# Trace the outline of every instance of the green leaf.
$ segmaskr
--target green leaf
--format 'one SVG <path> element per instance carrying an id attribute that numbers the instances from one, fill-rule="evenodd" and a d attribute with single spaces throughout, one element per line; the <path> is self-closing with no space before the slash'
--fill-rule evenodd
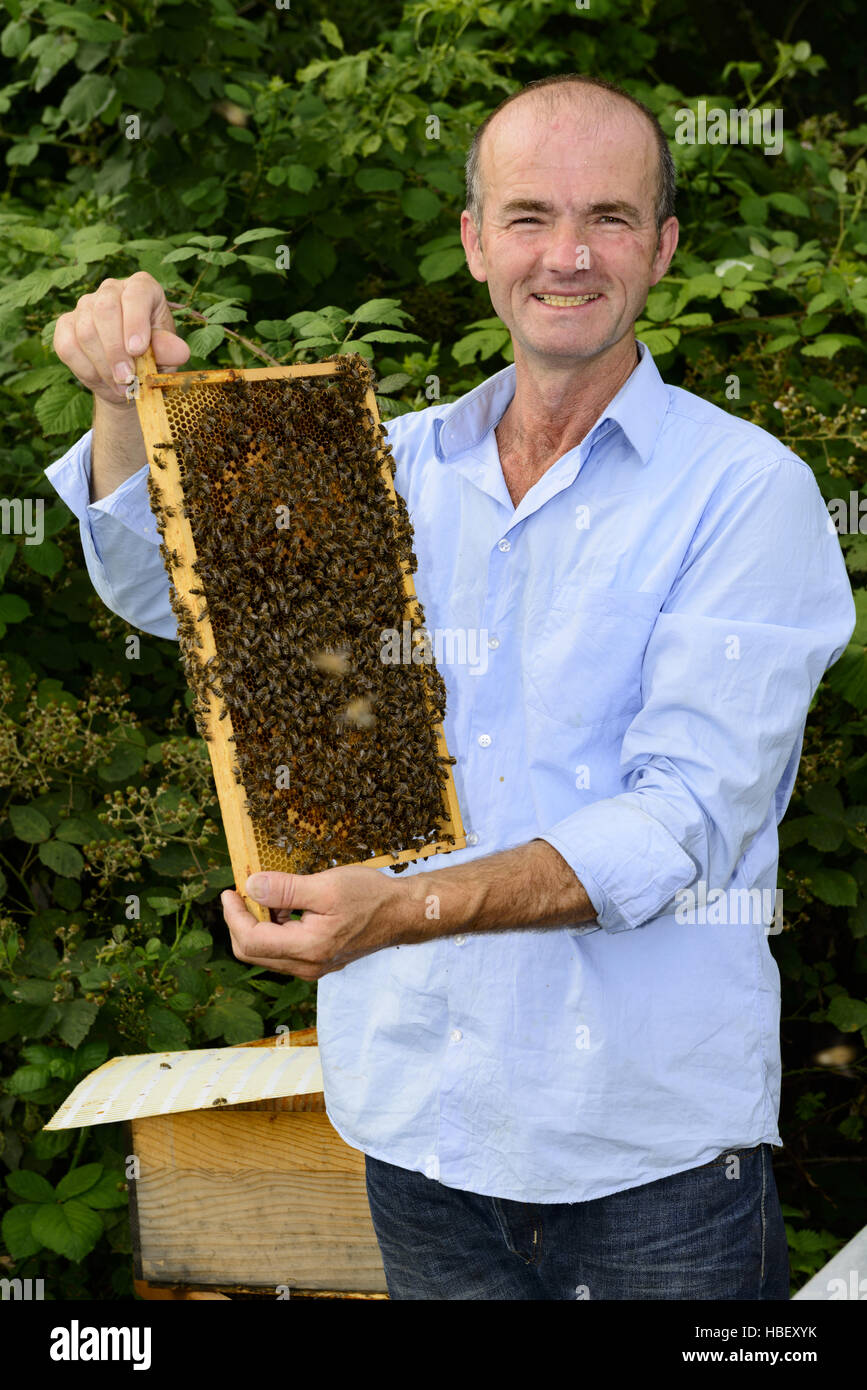
<path id="1" fill-rule="evenodd" d="M 58 384 L 47 389 L 37 401 L 34 408 L 37 419 L 44 434 L 68 434 L 79 433 L 90 426 L 93 406 L 91 396 L 80 387 Z"/>
<path id="2" fill-rule="evenodd" d="M 3 227 L 4 240 L 28 250 L 56 256 L 60 248 L 60 239 L 56 232 L 48 228 L 25 223 L 21 223 Z M 67 374 L 66 369 L 48 368 L 52 371 L 59 371 L 64 378 Z"/>
<path id="3" fill-rule="evenodd" d="M 464 268 L 466 264 L 466 258 L 463 247 L 453 247 L 436 252 L 424 257 L 420 263 L 419 268 L 422 279 L 429 284 L 447 278 L 456 272 Z"/>
<path id="4" fill-rule="evenodd" d="M 56 1195 L 58 1199 L 65 1200 L 72 1197 L 77 1197 L 91 1188 L 97 1183 L 104 1171 L 102 1163 L 91 1163 L 78 1168 L 73 1168 L 62 1177 L 56 1186 Z"/>
<path id="5" fill-rule="evenodd" d="M 509 340 L 508 330 L 502 327 L 498 329 L 485 329 L 473 332 L 460 339 L 452 348 L 452 355 L 460 365 L 467 365 L 477 357 L 483 361 L 498 351 L 502 351 Z"/>
<path id="6" fill-rule="evenodd" d="M 36 1066 L 26 1065 L 15 1070 L 5 1083 L 7 1090 L 14 1095 L 25 1096 L 42 1089 L 51 1081 L 50 1067 L 43 1065 Z"/>
<path id="7" fill-rule="evenodd" d="M 838 788 L 829 782 L 821 782 L 813 785 L 807 792 L 805 798 L 806 804 L 815 815 L 841 819 L 845 813 L 845 804 Z"/>
<path id="8" fill-rule="evenodd" d="M 184 246 L 172 250 L 162 257 L 161 264 L 172 264 L 184 261 L 201 255 L 200 247 Z"/>
<path id="9" fill-rule="evenodd" d="M 743 222 L 748 225 L 755 225 L 764 226 L 768 219 L 768 207 L 764 198 L 752 195 L 748 195 L 740 199 L 738 212 Z"/>
<path id="10" fill-rule="evenodd" d="M 428 189 L 413 187 L 405 189 L 401 197 L 401 207 L 405 214 L 414 221 L 429 221 L 439 213 L 442 205 L 439 198 Z"/>
<path id="11" fill-rule="evenodd" d="M 802 199 L 792 194 L 784 192 L 772 192 L 768 197 L 768 202 L 774 207 L 792 216 L 803 217 L 810 217 L 810 209 Z"/>
<path id="12" fill-rule="evenodd" d="M 165 916 L 177 910 L 180 905 L 180 899 L 172 897 L 162 896 L 147 896 L 146 902 L 160 917 Z"/>
<path id="13" fill-rule="evenodd" d="M 16 838 L 26 843 L 40 843 L 46 841 L 50 838 L 51 829 L 49 821 L 38 811 L 31 806 L 18 806 L 14 805 L 9 807 L 9 815 Z"/>
<path id="14" fill-rule="evenodd" d="M 370 167 L 364 166 L 357 170 L 355 176 L 355 182 L 362 191 L 369 192 L 392 192 L 401 189 L 404 181 L 402 175 L 396 170 L 379 167 Z"/>
<path id="15" fill-rule="evenodd" d="M 845 839 L 845 827 L 838 822 L 825 819 L 820 816 L 804 817 L 798 824 L 804 824 L 807 839 L 809 844 L 825 853 L 836 851 Z"/>
<path id="16" fill-rule="evenodd" d="M 641 331 L 639 336 L 653 356 L 661 355 L 675 348 L 680 339 L 680 330 L 670 325 L 666 329 Z"/>
<path id="17" fill-rule="evenodd" d="M 115 94 L 115 88 L 111 80 L 104 74 L 88 73 L 72 86 L 66 93 L 60 106 L 60 114 L 69 124 L 73 130 L 81 131 L 107 107 Z M 66 7 L 66 14 L 75 13 L 70 7 Z"/>
<path id="18" fill-rule="evenodd" d="M 408 313 L 400 308 L 400 300 L 380 298 L 367 301 L 351 313 L 351 317 L 354 322 L 384 324 L 400 327 L 405 319 L 409 317 Z"/>
<path id="19" fill-rule="evenodd" d="M 812 892 L 819 900 L 834 906 L 855 906 L 858 899 L 857 883 L 850 873 L 837 869 L 828 869 L 819 867 L 811 871 L 809 876 L 812 881 Z"/>
<path id="20" fill-rule="evenodd" d="M 71 844 L 56 840 L 50 840 L 40 844 L 38 854 L 40 861 L 62 877 L 71 878 L 78 878 L 83 870 L 85 862 L 80 852 Z"/>
<path id="21" fill-rule="evenodd" d="M 110 758 L 97 765 L 97 773 L 101 780 L 108 782 L 127 781 L 144 766 L 146 755 L 146 746 L 141 746 L 136 743 L 129 742 L 118 744 L 112 751 Z"/>
<path id="22" fill-rule="evenodd" d="M 64 566 L 65 562 L 63 553 L 58 545 L 52 540 L 46 540 L 37 545 L 24 544 L 21 549 L 22 558 L 28 567 L 36 573 L 48 578 L 54 577 Z"/>
<path id="23" fill-rule="evenodd" d="M 79 1262 L 94 1248 L 103 1230 L 102 1220 L 92 1209 L 77 1199 L 72 1199 L 61 1205 L 47 1204 L 40 1207 L 33 1217 L 32 1234 L 50 1249 L 70 1260 Z"/>
<path id="24" fill-rule="evenodd" d="M 388 329 L 376 329 L 363 335 L 358 341 L 362 343 L 367 342 L 391 343 L 408 342 L 423 342 L 419 335 Z"/>
<path id="25" fill-rule="evenodd" d="M 35 160 L 39 152 L 39 144 L 31 141 L 22 141 L 9 147 L 5 156 L 5 161 L 8 166 L 27 166 Z"/>
<path id="26" fill-rule="evenodd" d="M 230 1045 L 245 1042 L 263 1036 L 264 1028 L 263 1019 L 257 1011 L 229 995 L 210 1005 L 200 1020 L 203 1036 L 210 1040 L 221 1037 Z"/>
<path id="27" fill-rule="evenodd" d="M 307 281 L 314 285 L 332 275 L 337 265 L 337 255 L 333 244 L 325 239 L 320 232 L 307 231 L 300 240 L 294 254 L 294 264 Z"/>
<path id="28" fill-rule="evenodd" d="M 0 37 L 0 51 L 6 58 L 17 58 L 24 52 L 30 40 L 31 31 L 29 23 L 22 19 L 16 19 L 5 26 Z"/>
<path id="29" fill-rule="evenodd" d="M 254 241 L 261 240 L 271 237 L 277 237 L 281 242 L 285 241 L 286 235 L 283 230 L 271 227 L 257 228 L 249 230 L 234 238 L 233 246 L 237 247 Z"/>
<path id="30" fill-rule="evenodd" d="M 201 929 L 196 929 L 185 934 L 179 943 L 178 950 L 182 956 L 191 956 L 212 948 L 213 942 L 210 933 Z"/>
<path id="31" fill-rule="evenodd" d="M 800 341 L 800 335 L 796 333 L 784 333 L 767 341 L 761 348 L 762 355 L 767 355 L 784 350 L 796 343 Z"/>
<path id="32" fill-rule="evenodd" d="M 861 339 L 847 334 L 828 334 L 821 336 L 813 342 L 805 345 L 801 350 L 803 356 L 827 358 L 833 357 L 842 347 L 863 347 Z"/>
<path id="33" fill-rule="evenodd" d="M 61 821 L 55 831 L 55 836 L 58 840 L 72 844 L 84 844 L 100 837 L 100 826 L 98 822 L 94 823 L 87 819 L 73 816 Z"/>
<path id="34" fill-rule="evenodd" d="M 146 111 L 156 110 L 162 100 L 165 90 L 165 84 L 162 78 L 150 69 L 124 66 L 123 70 L 122 83 L 125 104 L 134 110 L 139 109 Z"/>
<path id="35" fill-rule="evenodd" d="M 2 1232 L 3 1240 L 9 1255 L 16 1261 L 25 1259 L 37 1253 L 42 1247 L 42 1243 L 32 1232 L 32 1219 L 40 1209 L 40 1205 L 30 1204 L 20 1204 L 10 1208 L 4 1215 L 2 1221 Z"/>
<path id="36" fill-rule="evenodd" d="M 807 312 L 809 316 L 820 312 L 839 300 L 839 295 L 834 293 L 824 292 L 820 292 L 811 298 L 807 306 Z"/>
<path id="37" fill-rule="evenodd" d="M 376 394 L 389 395 L 403 388 L 411 379 L 409 374 L 404 372 L 399 372 L 384 377 L 376 383 Z"/>
<path id="38" fill-rule="evenodd" d="M 108 1210 L 127 1206 L 129 1200 L 127 1191 L 117 1185 L 123 1181 L 117 1173 L 105 1171 L 97 1183 L 82 1194 L 81 1199 L 87 1206 L 99 1210 Z"/>
<path id="39" fill-rule="evenodd" d="M 343 51 L 344 44 L 336 25 L 330 20 L 324 19 L 320 21 L 320 29 L 324 37 L 331 45 L 339 50 Z"/>
<path id="40" fill-rule="evenodd" d="M 48 7 L 49 11 L 45 21 L 48 27 L 59 27 L 73 30 L 81 39 L 93 44 L 102 45 L 122 41 L 125 37 L 124 29 L 119 25 L 77 8 L 74 4 Z"/>
<path id="41" fill-rule="evenodd" d="M 61 1017 L 56 1030 L 59 1036 L 72 1047 L 78 1047 L 83 1041 L 93 1024 L 99 1012 L 99 1006 L 96 1002 L 81 999 L 77 999 L 61 1004 Z"/>
<path id="42" fill-rule="evenodd" d="M 867 708 L 867 651 L 864 646 L 857 642 L 851 642 L 844 652 L 825 677 L 825 682 L 831 689 L 840 694 L 850 703 L 858 709 Z"/>
<path id="43" fill-rule="evenodd" d="M 843 1032 L 852 1032 L 867 1026 L 867 1002 L 852 998 L 845 994 L 837 994 L 831 1001 L 828 1011 L 828 1020 Z"/>
<path id="44" fill-rule="evenodd" d="M 10 1173 L 6 1179 L 6 1184 L 9 1190 L 17 1196 L 24 1198 L 27 1202 L 40 1204 L 46 1202 L 53 1202 L 55 1198 L 55 1190 L 43 1175 L 29 1170 L 19 1169 Z"/>
<path id="45" fill-rule="evenodd" d="M 190 1036 L 185 1023 L 169 1009 L 152 1003 L 147 1009 L 146 1016 L 149 1026 L 147 1037 L 147 1046 L 151 1052 L 184 1050 L 189 1044 Z"/>
<path id="46" fill-rule="evenodd" d="M 31 609 L 29 603 L 17 595 L 3 593 L 0 597 L 0 621 L 6 624 L 20 622 L 31 615 Z"/>
<path id="47" fill-rule="evenodd" d="M 99 1040 L 86 1043 L 78 1047 L 75 1057 L 75 1070 L 77 1075 L 83 1075 L 101 1066 L 107 1060 L 109 1052 L 109 1043 L 103 1040 Z"/>
<path id="48" fill-rule="evenodd" d="M 285 182 L 290 189 L 304 194 L 309 193 L 316 183 L 316 174 L 314 170 L 304 165 L 293 163 L 285 171 Z"/>
<path id="49" fill-rule="evenodd" d="M 205 357 L 217 347 L 225 338 L 225 330 L 220 324 L 209 324 L 193 331 L 186 339 L 192 356 Z"/>

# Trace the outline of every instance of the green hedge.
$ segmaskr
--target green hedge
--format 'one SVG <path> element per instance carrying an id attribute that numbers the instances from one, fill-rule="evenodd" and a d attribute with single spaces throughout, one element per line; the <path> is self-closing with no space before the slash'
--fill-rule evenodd
<path id="1" fill-rule="evenodd" d="M 508 335 L 465 266 L 458 235 L 464 153 L 474 127 L 502 96 L 548 71 L 593 71 L 620 82 L 654 109 L 672 138 L 679 108 L 779 106 L 786 121 L 783 153 L 768 157 L 755 147 L 676 144 L 683 239 L 669 276 L 652 291 L 638 328 L 666 378 L 765 426 L 810 462 L 826 500 L 858 498 L 864 475 L 867 388 L 860 384 L 867 291 L 867 128 L 849 99 L 853 69 L 846 8 L 822 22 L 827 62 L 798 34 L 778 41 L 756 19 L 744 53 L 702 48 L 703 19 L 678 0 L 661 7 L 597 0 L 584 12 L 538 0 L 494 7 L 458 0 L 361 8 L 336 0 L 321 20 L 304 8 L 237 7 L 226 0 L 105 5 L 8 0 L 0 44 L 9 80 L 0 92 L 6 183 L 0 214 L 0 382 L 2 495 L 44 501 L 45 539 L 0 536 L 0 893 L 0 1150 L 8 1201 L 2 1228 L 7 1273 L 44 1277 L 49 1297 L 131 1295 L 123 1142 L 116 1126 L 49 1135 L 40 1128 L 79 1077 L 116 1053 L 230 1043 L 315 1021 L 314 987 L 244 966 L 231 957 L 217 895 L 232 880 L 205 748 L 196 734 L 174 644 L 134 632 L 101 605 L 84 571 L 77 529 L 41 472 L 90 424 L 90 401 L 50 350 L 55 319 L 103 279 L 147 269 L 164 285 L 193 351 L 191 366 L 312 360 L 338 350 L 359 351 L 375 363 L 383 416 L 458 397 L 511 359 Z M 786 931 L 770 940 L 784 979 L 784 1153 L 776 1162 L 789 1228 L 796 1288 L 867 1219 L 861 1178 L 867 1029 L 867 753 L 863 739 L 867 684 L 867 516 L 841 538 L 859 604 L 859 630 L 813 702 L 795 796 L 782 830 Z"/>

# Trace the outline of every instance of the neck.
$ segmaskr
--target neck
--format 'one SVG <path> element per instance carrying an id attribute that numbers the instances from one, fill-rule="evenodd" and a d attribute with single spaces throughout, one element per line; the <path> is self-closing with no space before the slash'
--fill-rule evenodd
<path id="1" fill-rule="evenodd" d="M 639 361 L 636 340 L 630 335 L 597 359 L 558 369 L 524 353 L 519 344 L 515 344 L 516 387 L 514 396 L 495 430 L 500 454 L 520 455 L 522 467 L 529 472 L 542 470 L 564 454 L 579 445 L 605 408 L 626 382 Z"/>

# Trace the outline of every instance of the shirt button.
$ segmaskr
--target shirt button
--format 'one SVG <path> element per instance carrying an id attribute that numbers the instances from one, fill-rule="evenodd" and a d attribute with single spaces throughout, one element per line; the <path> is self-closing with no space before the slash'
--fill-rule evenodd
<path id="1" fill-rule="evenodd" d="M 453 1042 L 459 1042 L 462 1038 L 462 1033 L 460 1029 L 453 1029 L 451 1032 L 450 1037 Z"/>
<path id="2" fill-rule="evenodd" d="M 506 539 L 501 539 L 498 543 L 498 549 L 502 552 L 508 552 L 511 548 L 510 542 Z"/>
<path id="3" fill-rule="evenodd" d="M 490 735 L 486 734 L 481 734 L 478 738 L 478 742 L 481 747 L 487 747 L 491 745 L 492 739 Z"/>
<path id="4" fill-rule="evenodd" d="M 476 845 L 479 841 L 479 836 L 476 832 L 472 831 L 466 834 L 466 839 L 467 845 Z"/>
<path id="5" fill-rule="evenodd" d="M 495 636 L 488 638 L 488 647 L 492 649 L 498 648 L 500 644 L 500 639 Z"/>
<path id="6" fill-rule="evenodd" d="M 465 944 L 466 936 L 462 934 L 454 935 L 454 940 L 456 944 L 461 945 Z"/>

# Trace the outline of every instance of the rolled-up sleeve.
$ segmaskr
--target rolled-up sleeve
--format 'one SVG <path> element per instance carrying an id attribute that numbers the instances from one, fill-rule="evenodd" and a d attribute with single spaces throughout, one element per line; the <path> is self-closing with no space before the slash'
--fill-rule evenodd
<path id="1" fill-rule="evenodd" d="M 840 546 L 811 469 L 792 454 L 768 463 L 734 489 L 719 486 L 709 502 L 647 643 L 642 667 L 641 706 L 625 732 L 620 756 L 623 792 L 579 809 L 540 835 L 557 849 L 586 887 L 600 926 L 611 933 L 636 928 L 658 916 L 679 892 L 699 880 L 725 889 L 747 849 L 772 813 L 779 823 L 791 793 L 810 704 L 824 673 L 843 653 L 855 626 L 855 608 Z"/>
<path id="2" fill-rule="evenodd" d="M 46 477 L 78 520 L 86 568 L 94 588 L 106 606 L 136 628 L 156 636 L 177 640 L 177 625 L 170 606 L 168 578 L 159 549 L 160 539 L 147 494 L 147 464 L 127 479 L 113 492 L 95 502 L 90 502 L 90 476 L 92 431 L 88 431 L 64 456 L 45 469 Z"/>

